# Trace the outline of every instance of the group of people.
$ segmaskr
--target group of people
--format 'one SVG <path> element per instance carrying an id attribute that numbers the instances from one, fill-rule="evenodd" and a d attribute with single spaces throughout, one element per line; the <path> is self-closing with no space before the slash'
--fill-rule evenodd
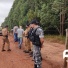
<path id="1" fill-rule="evenodd" d="M 25 53 L 29 53 L 31 57 L 32 55 L 34 62 L 34 68 L 41 68 L 42 61 L 41 50 L 42 46 L 43 48 L 44 38 L 44 33 L 41 27 L 40 26 L 38 21 L 36 20 L 32 20 L 31 23 L 30 23 L 26 25 L 26 29 L 24 30 L 21 25 L 18 29 L 18 26 L 14 26 L 13 31 L 14 41 L 19 43 L 18 46 L 20 50 L 23 45 L 24 47 L 24 51 Z M 9 43 L 8 44 L 8 51 L 11 51 L 10 46 L 10 44 L 8 38 L 8 26 L 7 26 L 2 30 L 3 38 L 3 44 L 2 51 L 6 51 L 4 49 L 5 42 Z M 23 44 L 22 45 L 22 43 L 23 43 Z"/>

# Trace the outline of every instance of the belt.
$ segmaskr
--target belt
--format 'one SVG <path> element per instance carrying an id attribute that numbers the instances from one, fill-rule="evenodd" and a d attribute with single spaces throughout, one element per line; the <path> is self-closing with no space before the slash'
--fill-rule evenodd
<path id="1" fill-rule="evenodd" d="M 3 37 L 8 37 L 8 35 L 3 35 Z"/>
<path id="2" fill-rule="evenodd" d="M 24 36 L 27 37 L 29 36 Z"/>

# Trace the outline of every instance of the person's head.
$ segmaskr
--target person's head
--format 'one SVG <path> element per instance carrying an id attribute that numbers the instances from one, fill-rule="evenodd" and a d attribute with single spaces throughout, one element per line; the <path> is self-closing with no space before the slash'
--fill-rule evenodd
<path id="1" fill-rule="evenodd" d="M 6 25 L 5 28 L 8 28 L 8 25 Z"/>
<path id="2" fill-rule="evenodd" d="M 26 26 L 27 29 L 30 25 L 29 22 Z"/>
<path id="3" fill-rule="evenodd" d="M 22 26 L 19 27 L 22 29 Z"/>
<path id="4" fill-rule="evenodd" d="M 33 29 L 35 26 L 39 26 L 40 23 L 36 20 L 32 20 L 30 24 L 30 25 Z"/>

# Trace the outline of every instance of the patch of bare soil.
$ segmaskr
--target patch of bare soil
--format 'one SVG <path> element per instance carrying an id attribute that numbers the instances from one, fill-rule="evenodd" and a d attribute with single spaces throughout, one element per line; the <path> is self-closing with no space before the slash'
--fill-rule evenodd
<path id="1" fill-rule="evenodd" d="M 47 41 L 45 41 L 44 46 L 42 50 L 42 53 L 43 59 L 47 61 L 52 67 L 53 68 L 63 68 L 63 61 L 64 63 L 63 56 L 63 52 L 65 49 L 65 45 L 63 44 L 55 43 Z"/>
<path id="2" fill-rule="evenodd" d="M 22 47 L 21 51 L 18 47 L 18 43 L 14 43 L 13 38 L 12 36 L 9 37 L 11 49 L 13 51 L 9 52 L 5 51 L 6 52 L 1 52 L 2 44 L 2 37 L 0 37 L 0 68 L 34 68 L 33 64 L 35 63 L 33 62 L 31 56 L 30 58 L 29 54 L 25 54 L 23 51 L 24 47 L 23 49 L 23 44 Z M 45 41 L 44 46 L 41 51 L 42 53 L 43 60 L 42 63 L 42 68 L 62 68 L 63 62 L 63 52 L 65 48 L 65 46 L 60 44 L 47 41 Z M 7 44 L 5 47 L 6 51 L 7 49 Z"/>

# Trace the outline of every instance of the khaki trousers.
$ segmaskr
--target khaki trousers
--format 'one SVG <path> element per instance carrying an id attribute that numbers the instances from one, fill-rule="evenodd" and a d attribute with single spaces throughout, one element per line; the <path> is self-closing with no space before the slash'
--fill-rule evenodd
<path id="1" fill-rule="evenodd" d="M 31 50 L 31 46 L 32 46 L 30 41 L 26 36 L 25 39 L 25 49 L 26 51 L 30 51 Z"/>
<path id="2" fill-rule="evenodd" d="M 3 37 L 3 43 L 2 50 L 4 50 L 5 44 L 6 42 L 9 50 L 10 49 L 10 45 L 8 37 Z"/>

